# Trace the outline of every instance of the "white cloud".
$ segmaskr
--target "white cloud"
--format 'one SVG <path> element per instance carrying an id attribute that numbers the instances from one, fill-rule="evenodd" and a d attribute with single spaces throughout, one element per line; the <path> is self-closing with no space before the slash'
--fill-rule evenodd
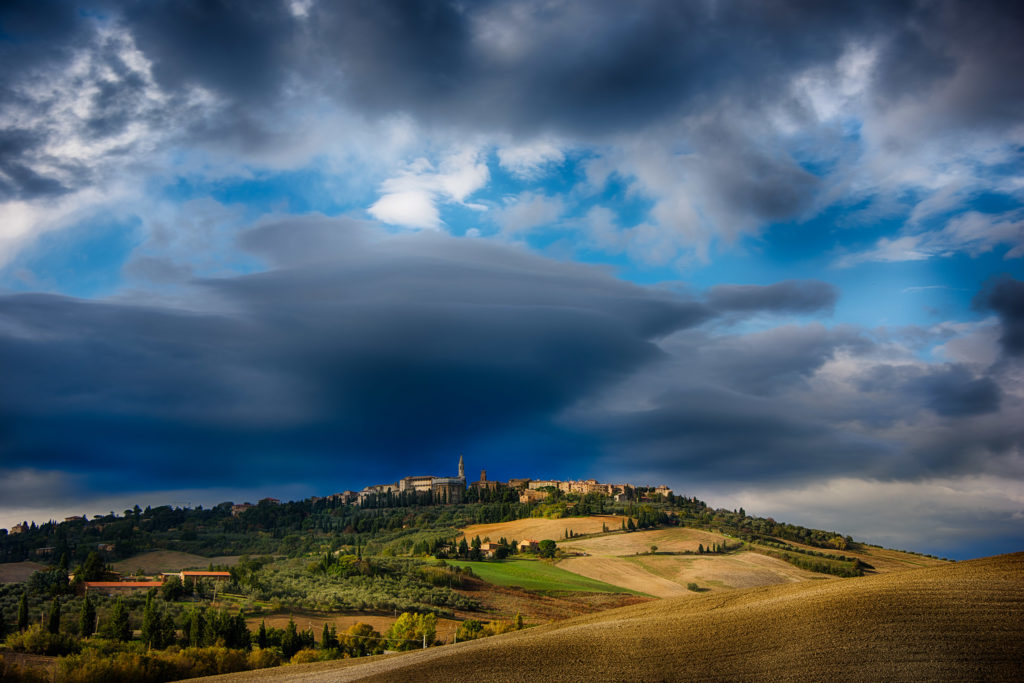
<path id="1" fill-rule="evenodd" d="M 420 157 L 408 164 L 399 175 L 384 181 L 381 186 L 382 196 L 367 210 L 371 215 L 385 223 L 406 227 L 426 229 L 439 229 L 443 224 L 437 204 L 443 201 L 450 201 L 478 210 L 486 210 L 485 206 L 465 202 L 468 197 L 485 186 L 491 175 L 479 147 L 465 146 L 446 155 L 436 170 L 427 158 Z"/>
<path id="2" fill-rule="evenodd" d="M 439 212 L 430 193 L 422 190 L 409 190 L 385 194 L 367 210 L 375 218 L 387 224 L 426 229 L 440 229 L 442 224 Z"/>
<path id="3" fill-rule="evenodd" d="M 942 554 L 961 547 L 1021 534 L 1020 520 L 1024 510 L 1024 487 L 1018 482 L 988 475 L 953 479 L 937 479 L 911 482 L 882 481 L 854 478 L 837 478 L 797 487 L 770 488 L 766 486 L 737 491 L 714 489 L 704 494 L 714 505 L 730 508 L 744 507 L 749 514 L 851 534 L 855 539 L 897 548 Z"/>
<path id="4" fill-rule="evenodd" d="M 549 166 L 562 163 L 565 158 L 561 150 L 552 142 L 545 140 L 541 140 L 528 144 L 498 148 L 499 165 L 520 178 L 531 179 L 539 177 Z"/>
<path id="5" fill-rule="evenodd" d="M 564 213 L 566 208 L 563 200 L 558 197 L 549 197 L 527 191 L 517 196 L 506 199 L 506 205 L 494 214 L 494 220 L 506 234 L 522 233 L 540 227 L 548 227 L 557 221 Z"/>
<path id="6" fill-rule="evenodd" d="M 927 260 L 933 258 L 949 257 L 957 253 L 966 253 L 971 256 L 978 256 L 1003 246 L 1011 247 L 1003 258 L 1010 259 L 1024 257 L 1024 216 L 1018 211 L 995 215 L 971 211 L 952 218 L 941 230 L 925 232 L 893 238 L 881 238 L 871 249 L 841 256 L 836 262 L 837 267 L 848 267 L 867 262 L 897 262 Z"/>

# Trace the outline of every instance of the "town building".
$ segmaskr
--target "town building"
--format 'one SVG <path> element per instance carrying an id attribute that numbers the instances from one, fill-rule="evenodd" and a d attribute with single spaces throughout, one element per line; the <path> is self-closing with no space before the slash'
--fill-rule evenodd
<path id="1" fill-rule="evenodd" d="M 233 504 L 231 507 L 231 512 L 233 516 L 237 516 L 249 509 L 256 507 L 250 503 L 246 502 L 241 504 Z"/>
<path id="2" fill-rule="evenodd" d="M 537 502 L 545 499 L 550 495 L 548 491 L 541 491 L 529 488 L 528 488 L 521 491 L 519 497 L 519 502 L 528 504 L 529 503 Z"/>
<path id="3" fill-rule="evenodd" d="M 408 476 L 392 484 L 371 485 L 362 489 L 356 496 L 356 502 L 361 504 L 370 496 L 404 493 L 433 493 L 439 502 L 450 503 L 461 503 L 464 499 L 466 488 L 466 482 L 463 456 L 460 455 L 458 466 L 458 475 L 454 477 L 440 477 L 429 475 Z"/>
<path id="4" fill-rule="evenodd" d="M 499 482 L 495 481 L 488 481 L 487 479 L 486 470 L 481 470 L 480 480 L 472 484 L 472 487 L 481 490 L 490 490 L 492 491 L 497 489 Z"/>

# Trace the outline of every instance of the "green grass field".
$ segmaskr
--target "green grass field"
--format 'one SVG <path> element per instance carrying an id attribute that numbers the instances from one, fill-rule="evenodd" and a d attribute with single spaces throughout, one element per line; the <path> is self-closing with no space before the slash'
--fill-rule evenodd
<path id="1" fill-rule="evenodd" d="M 575 574 L 538 560 L 515 559 L 496 562 L 449 561 L 450 564 L 462 567 L 470 567 L 475 575 L 486 582 L 502 586 L 514 586 L 533 591 L 554 593 L 561 592 L 592 592 L 644 594 Z"/>

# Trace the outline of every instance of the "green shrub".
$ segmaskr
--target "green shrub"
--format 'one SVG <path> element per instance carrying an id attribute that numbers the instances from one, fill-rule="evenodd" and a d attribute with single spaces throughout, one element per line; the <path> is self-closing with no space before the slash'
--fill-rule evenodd
<path id="1" fill-rule="evenodd" d="M 79 652 L 80 647 L 79 641 L 74 637 L 64 633 L 51 633 L 40 624 L 32 624 L 26 631 L 9 635 L 5 642 L 6 647 L 15 651 L 39 655 L 56 656 Z"/>
<path id="2" fill-rule="evenodd" d="M 301 664 L 321 661 L 320 653 L 312 649 L 303 649 L 296 653 L 290 660 L 289 664 Z"/>

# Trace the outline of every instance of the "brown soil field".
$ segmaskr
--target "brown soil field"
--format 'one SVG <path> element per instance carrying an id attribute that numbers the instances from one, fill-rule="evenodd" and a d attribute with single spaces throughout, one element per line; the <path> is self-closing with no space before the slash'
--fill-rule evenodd
<path id="1" fill-rule="evenodd" d="M 710 594 L 693 599 L 672 598 L 626 607 L 500 636 L 382 658 L 293 666 L 205 679 L 211 681 L 255 680 L 280 683 L 315 681 L 511 681 L 541 677 L 546 680 L 734 680 L 738 681 L 875 680 L 1021 680 L 1024 676 L 1024 552 L 1016 554 L 857 578 L 795 583 Z"/>
<path id="2" fill-rule="evenodd" d="M 262 620 L 268 627 L 285 628 L 292 617 L 300 630 L 312 627 L 317 641 L 319 643 L 324 623 L 334 624 L 339 633 L 360 622 L 368 624 L 382 634 L 396 621 L 397 615 L 370 614 L 364 613 L 334 614 L 304 611 L 281 612 L 260 617 L 253 617 L 246 620 L 250 630 L 257 630 Z M 461 620 L 438 618 L 437 637 L 444 642 L 451 642 Z"/>
<path id="3" fill-rule="evenodd" d="M 183 552 L 165 550 L 148 552 L 130 558 L 113 563 L 114 570 L 124 574 L 134 573 L 141 568 L 145 574 L 153 574 L 161 572 L 173 572 L 185 569 L 206 569 L 211 562 L 215 565 L 234 566 L 238 561 L 240 556 L 228 556 L 206 557 Z"/>
<path id="4" fill-rule="evenodd" d="M 781 560 L 748 552 L 719 556 L 644 555 L 632 557 L 607 557 L 597 556 L 570 558 L 559 562 L 558 567 L 592 578 L 660 597 L 686 596 L 695 597 L 700 594 L 687 590 L 687 583 L 694 582 L 707 591 L 716 591 L 810 580 L 824 580 L 831 577 L 799 569 Z"/>
<path id="5" fill-rule="evenodd" d="M 579 534 L 602 533 L 602 525 L 607 525 L 610 530 L 620 529 L 621 521 L 626 517 L 609 515 L 604 516 L 572 517 L 559 519 L 529 518 L 507 522 L 471 525 L 462 530 L 462 535 L 470 539 L 478 535 L 482 539 L 487 537 L 496 542 L 501 536 L 509 540 L 542 540 L 549 539 L 557 541 L 563 539 L 567 529 Z"/>
<path id="6" fill-rule="evenodd" d="M 469 579 L 467 588 L 456 591 L 480 601 L 482 612 L 456 612 L 460 618 L 487 619 L 511 619 L 517 611 L 521 614 L 528 625 L 542 624 L 647 601 L 652 599 L 624 593 L 561 593 L 556 596 L 531 592 L 518 588 L 493 585 L 477 579 Z"/>
<path id="7" fill-rule="evenodd" d="M 0 563 L 0 583 L 15 583 L 25 581 L 36 571 L 47 568 L 46 566 L 35 562 L 26 561 L 11 563 Z"/>

